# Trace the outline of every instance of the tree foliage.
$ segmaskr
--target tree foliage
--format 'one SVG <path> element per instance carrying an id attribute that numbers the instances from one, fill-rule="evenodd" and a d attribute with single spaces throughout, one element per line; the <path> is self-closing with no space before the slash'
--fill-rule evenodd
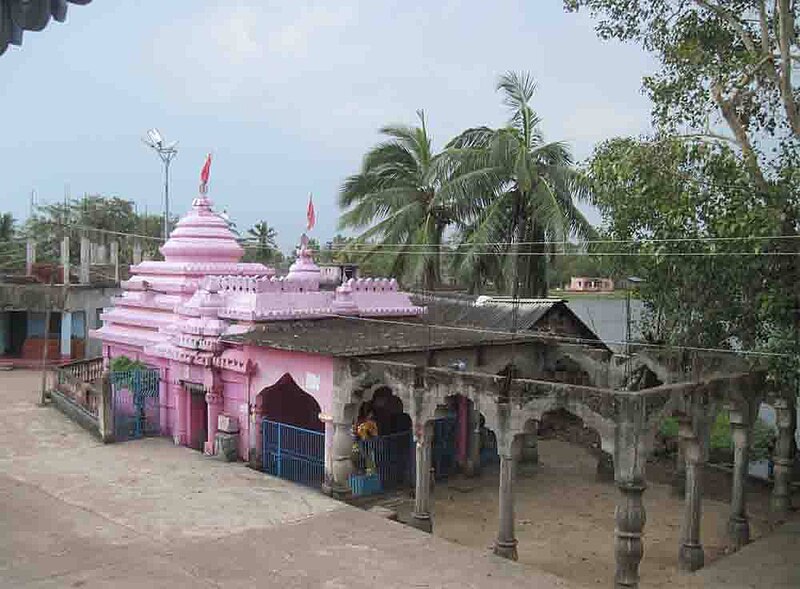
<path id="1" fill-rule="evenodd" d="M 546 142 L 540 126 L 541 120 L 530 105 L 536 85 L 529 74 L 510 72 L 500 77 L 497 85 L 510 116 L 506 126 L 498 129 L 482 127 L 466 130 L 448 144 L 447 155 L 453 163 L 452 184 L 455 217 L 460 231 L 460 255 L 457 260 L 457 272 L 473 287 L 482 284 L 486 278 L 523 296 L 541 297 L 547 295 L 547 247 L 544 241 L 563 242 L 570 236 L 587 237 L 595 232 L 576 206 L 575 200 L 585 196 L 582 178 L 573 165 L 573 159 L 566 145 L 560 142 Z M 482 260 L 485 251 L 498 253 L 495 259 Z"/>
<path id="2" fill-rule="evenodd" d="M 637 42 L 659 60 L 661 67 L 655 74 L 644 79 L 644 86 L 653 102 L 653 116 L 659 128 L 673 132 L 688 128 L 691 133 L 719 140 L 720 134 L 711 131 L 721 125 L 727 126 L 731 134 L 728 140 L 740 148 L 746 166 L 758 188 L 765 189 L 769 176 L 769 158 L 765 158 L 764 148 L 785 149 L 778 144 L 785 139 L 794 144 L 800 136 L 800 98 L 793 70 L 798 61 L 797 4 L 790 0 L 633 0 L 564 0 L 565 8 L 574 11 L 584 8 L 597 18 L 596 29 L 601 38 Z"/>
<path id="3" fill-rule="evenodd" d="M 547 260 L 550 250 L 541 242 L 590 235 L 594 231 L 575 205 L 575 199 L 585 196 L 584 187 L 565 144 L 544 142 L 539 119 L 530 104 L 536 86 L 529 74 L 511 72 L 501 77 L 497 86 L 510 113 L 508 124 L 498 129 L 479 127 L 468 129 L 450 141 L 442 153 L 434 153 L 422 113 L 419 127 L 390 126 L 380 130 L 390 138 L 367 152 L 360 172 L 346 180 L 340 192 L 341 227 L 365 229 L 350 249 L 367 248 L 366 261 L 380 252 L 391 261 L 389 272 L 429 289 L 442 285 L 442 260 L 451 245 L 457 250 L 451 258 L 457 277 L 473 291 L 489 288 L 525 296 L 545 296 L 547 289 Z"/>
<path id="4" fill-rule="evenodd" d="M 452 221 L 445 190 L 448 179 L 440 163 L 441 159 L 432 149 L 432 140 L 427 130 L 424 112 L 418 111 L 419 125 L 414 127 L 396 125 L 384 127 L 380 131 L 388 139 L 369 150 L 358 173 L 347 178 L 340 189 L 339 204 L 342 211 L 339 227 L 362 230 L 357 241 L 365 245 L 363 259 L 367 260 L 381 251 L 391 260 L 391 273 L 410 283 L 417 283 L 426 288 L 434 288 L 441 281 L 441 248 L 445 229 Z"/>
<path id="5" fill-rule="evenodd" d="M 257 223 L 247 230 L 244 244 L 246 248 L 245 260 L 251 262 L 259 262 L 265 264 L 271 264 L 282 261 L 283 256 L 277 245 L 277 231 L 263 220 Z"/>
<path id="6" fill-rule="evenodd" d="M 63 237 L 70 236 L 70 255 L 74 260 L 80 257 L 80 237 L 88 237 L 93 243 L 104 244 L 116 241 L 132 246 L 132 240 L 139 239 L 145 252 L 155 256 L 160 243 L 158 239 L 162 233 L 163 219 L 158 215 L 139 214 L 135 209 L 133 201 L 117 197 L 106 197 L 99 195 L 92 195 L 65 201 L 40 205 L 24 225 L 23 233 L 37 242 L 37 261 L 56 262 L 60 257 L 60 244 Z M 131 263 L 132 247 L 119 247 L 121 264 Z"/>

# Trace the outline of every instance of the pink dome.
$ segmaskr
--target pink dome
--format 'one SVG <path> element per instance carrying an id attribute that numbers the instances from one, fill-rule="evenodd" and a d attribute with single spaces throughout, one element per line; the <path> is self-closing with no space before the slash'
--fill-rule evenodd
<path id="1" fill-rule="evenodd" d="M 211 209 L 212 201 L 202 195 L 192 201 L 192 210 L 179 221 L 167 241 L 160 249 L 166 262 L 211 262 L 234 263 L 241 261 L 244 251 L 237 241 L 225 220 Z"/>

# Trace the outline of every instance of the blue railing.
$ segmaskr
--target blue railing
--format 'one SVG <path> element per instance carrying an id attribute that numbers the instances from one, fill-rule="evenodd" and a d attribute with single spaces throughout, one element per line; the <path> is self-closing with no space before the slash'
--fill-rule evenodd
<path id="1" fill-rule="evenodd" d="M 269 474 L 308 486 L 321 486 L 324 476 L 324 452 L 325 442 L 324 433 L 293 426 L 284 423 L 263 419 L 262 424 L 263 458 L 263 470 Z"/>
<path id="2" fill-rule="evenodd" d="M 413 480 L 414 447 L 411 430 L 399 433 L 380 436 L 358 442 L 358 457 L 356 465 L 358 471 L 365 472 L 372 466 L 380 480 L 383 489 L 389 489 L 398 488 L 410 485 Z"/>
<path id="3" fill-rule="evenodd" d="M 122 441 L 160 434 L 159 375 L 158 370 L 142 368 L 125 371 L 111 371 L 110 376 L 112 391 L 112 406 L 115 440 Z"/>

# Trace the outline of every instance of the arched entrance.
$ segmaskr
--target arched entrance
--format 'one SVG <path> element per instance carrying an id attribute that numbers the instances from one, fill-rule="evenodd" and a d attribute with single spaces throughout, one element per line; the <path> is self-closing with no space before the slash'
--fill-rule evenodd
<path id="1" fill-rule="evenodd" d="M 357 432 L 361 423 L 371 418 L 377 427 L 377 436 L 366 439 L 358 440 L 358 450 L 354 480 L 370 480 L 370 484 L 351 484 L 351 489 L 356 495 L 372 493 L 411 485 L 413 480 L 414 448 L 412 433 L 412 420 L 404 410 L 403 402 L 387 387 L 379 387 L 372 395 L 372 399 L 359 405 L 355 426 Z"/>
<path id="2" fill-rule="evenodd" d="M 310 486 L 321 486 L 324 476 L 324 456 L 325 448 L 324 425 L 319 419 L 320 407 L 316 400 L 297 385 L 287 372 L 275 384 L 266 388 L 257 396 L 256 404 L 262 417 L 261 429 L 262 467 L 264 471 L 275 476 Z"/>

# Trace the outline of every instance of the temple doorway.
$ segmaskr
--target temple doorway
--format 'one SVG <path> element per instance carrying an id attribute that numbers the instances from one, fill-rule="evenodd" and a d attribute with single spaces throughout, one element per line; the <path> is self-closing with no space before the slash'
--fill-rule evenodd
<path id="1" fill-rule="evenodd" d="M 269 474 L 310 486 L 321 486 L 324 478 L 324 460 L 325 446 L 324 425 L 319 418 L 321 410 L 317 401 L 300 387 L 289 374 L 284 374 L 275 384 L 266 388 L 258 395 L 257 400 L 262 418 L 260 427 L 263 470 Z"/>
<path id="2" fill-rule="evenodd" d="M 208 406 L 205 397 L 204 390 L 200 387 L 190 389 L 189 402 L 189 429 L 190 435 L 189 446 L 194 449 L 202 452 L 208 437 L 207 425 L 208 423 Z"/>

